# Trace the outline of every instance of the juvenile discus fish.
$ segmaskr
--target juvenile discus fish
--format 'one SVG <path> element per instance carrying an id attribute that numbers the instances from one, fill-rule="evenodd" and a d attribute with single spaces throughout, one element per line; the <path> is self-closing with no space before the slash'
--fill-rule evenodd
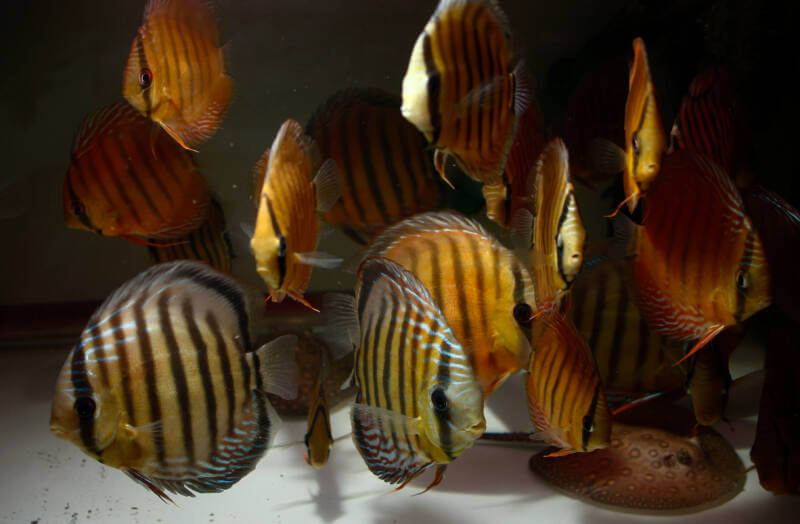
<path id="1" fill-rule="evenodd" d="M 116 236 L 139 243 L 148 243 L 142 237 L 150 238 L 157 243 L 178 239 L 198 229 L 208 216 L 210 199 L 209 189 L 191 154 L 178 146 L 169 136 L 125 102 L 121 101 L 99 109 L 86 116 L 73 141 L 71 158 L 63 189 L 64 219 L 67 227 L 86 230 L 108 236 Z"/>
<path id="2" fill-rule="evenodd" d="M 770 304 L 770 278 L 765 254 L 758 234 L 746 214 L 738 191 L 726 173 L 706 157 L 684 150 L 679 150 L 667 156 L 660 176 L 650 193 L 645 211 L 645 223 L 638 230 L 633 269 L 639 307 L 651 327 L 663 335 L 685 341 L 700 339 L 687 356 L 692 355 L 726 327 L 739 323 Z"/>
<path id="3" fill-rule="evenodd" d="M 633 40 L 634 55 L 633 64 L 630 70 L 628 94 L 625 109 L 625 150 L 608 141 L 603 141 L 605 146 L 596 148 L 597 164 L 605 172 L 623 172 L 624 189 L 626 197 L 619 207 L 626 203 L 631 213 L 635 210 L 639 200 L 648 190 L 658 175 L 667 141 L 658 104 L 657 94 L 651 75 L 644 42 L 640 37 Z"/>
<path id="4" fill-rule="evenodd" d="M 527 367 L 531 349 L 532 321 L 539 309 L 530 273 L 524 264 L 508 249 L 476 222 L 454 212 L 433 212 L 414 216 L 384 230 L 366 246 L 359 260 L 377 256 L 389 258 L 407 268 L 432 294 L 434 301 L 444 314 L 450 327 L 470 358 L 475 373 L 487 396 L 511 374 Z"/>
<path id="5" fill-rule="evenodd" d="M 154 264 L 178 260 L 197 260 L 206 263 L 224 273 L 229 273 L 234 255 L 226 230 L 225 220 L 222 207 L 217 201 L 212 199 L 208 217 L 198 229 L 184 238 L 179 240 L 172 245 L 163 247 L 152 245 L 148 246 L 150 257 Z"/>
<path id="6" fill-rule="evenodd" d="M 204 0 L 147 0 L 142 23 L 133 41 L 129 57 L 122 76 L 122 96 L 143 115 L 157 123 L 184 148 L 190 149 L 210 138 L 219 128 L 233 94 L 233 82 L 227 74 L 222 50 L 219 46 L 216 16 L 211 2 Z"/>
<path id="7" fill-rule="evenodd" d="M 451 155 L 465 173 L 479 182 L 493 184 L 500 181 L 508 153 L 513 141 L 517 119 L 525 110 L 529 95 L 521 64 L 514 57 L 508 21 L 496 2 L 485 0 L 441 0 L 436 10 L 415 43 L 402 86 L 403 105 L 401 109 L 403 116 L 418 128 L 436 149 L 435 166 L 444 179 L 445 158 Z"/>
<path id="8" fill-rule="evenodd" d="M 535 436 L 561 448 L 547 456 L 558 456 L 579 452 L 588 452 L 608 446 L 611 429 L 611 416 L 608 409 L 602 383 L 591 351 L 570 320 L 559 313 L 553 313 L 543 319 L 545 326 L 530 360 L 526 382 L 526 389 L 530 416 L 536 430 Z"/>
<path id="9" fill-rule="evenodd" d="M 306 128 L 306 132 L 318 143 L 323 158 L 333 158 L 339 168 L 339 183 L 341 198 L 324 216 L 327 223 L 338 227 L 359 243 L 366 243 L 375 232 L 402 219 L 418 213 L 438 209 L 442 200 L 441 184 L 435 172 L 430 151 L 423 135 L 403 117 L 400 111 L 401 98 L 377 88 L 349 88 L 336 93 L 317 109 Z"/>
<path id="10" fill-rule="evenodd" d="M 698 512 L 728 502 L 743 490 L 746 478 L 742 462 L 731 445 L 720 435 L 710 428 L 698 427 L 696 437 L 685 437 L 662 429 L 615 423 L 609 447 L 590 453 L 578 454 L 562 457 L 548 457 L 546 451 L 531 457 L 530 468 L 557 489 L 582 501 L 618 511 L 652 514 L 674 514 Z"/>
<path id="11" fill-rule="evenodd" d="M 423 284 L 403 267 L 385 258 L 370 258 L 360 266 L 354 298 L 347 295 L 329 297 L 323 307 L 330 311 L 335 324 L 342 327 L 343 336 L 348 336 L 356 345 L 354 380 L 357 388 L 356 402 L 352 409 L 353 440 L 369 469 L 382 480 L 402 487 L 426 470 L 436 466 L 436 475 L 428 490 L 440 483 L 448 464 L 468 449 L 485 430 L 482 390 L 473 373 L 467 354 L 450 329 L 444 316 Z"/>
<path id="12" fill-rule="evenodd" d="M 289 119 L 281 127 L 271 146 L 253 168 L 255 178 L 261 179 L 255 228 L 250 245 L 255 258 L 257 271 L 267 285 L 273 302 L 281 302 L 286 295 L 310 308 L 315 309 L 302 297 L 311 277 L 312 266 L 336 267 L 340 260 L 315 251 L 319 236 L 319 221 L 317 211 L 328 211 L 339 197 L 335 160 L 330 159 L 321 164 L 319 151 L 314 140 L 307 136 L 297 121 Z"/>
<path id="13" fill-rule="evenodd" d="M 562 298 L 581 269 L 586 233 L 579 211 L 569 171 L 569 155 L 563 141 L 559 137 L 549 141 L 539 156 L 528 189 L 532 203 L 533 213 L 528 209 L 519 209 L 513 219 L 512 232 L 515 244 L 521 247 L 532 271 L 538 302 L 545 308 L 556 308 L 560 303 Z"/>
<path id="14" fill-rule="evenodd" d="M 252 352 L 250 333 L 250 303 L 246 294 L 236 281 L 199 262 L 182 261 L 156 265 L 121 286 L 93 314 L 76 347 L 71 351 L 57 379 L 50 424 L 52 433 L 80 447 L 85 453 L 104 464 L 119 469 L 164 500 L 170 500 L 167 492 L 190 496 L 196 493 L 224 491 L 250 472 L 267 451 L 280 421 L 266 396 L 266 391 L 290 398 L 296 395 L 297 383 L 293 355 L 297 337 L 285 336 Z"/>

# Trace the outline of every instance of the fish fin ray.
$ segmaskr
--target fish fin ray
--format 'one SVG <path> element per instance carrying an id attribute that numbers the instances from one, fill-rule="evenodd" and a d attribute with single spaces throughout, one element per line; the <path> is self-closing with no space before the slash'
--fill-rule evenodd
<path id="1" fill-rule="evenodd" d="M 298 262 L 304 264 L 327 269 L 333 269 L 338 267 L 342 264 L 343 259 L 323 252 L 313 251 L 315 252 L 295 253 L 295 256 Z"/>
<path id="2" fill-rule="evenodd" d="M 297 398 L 298 392 L 298 373 L 295 356 L 298 340 L 296 335 L 291 334 L 281 336 L 266 343 L 255 352 L 259 359 L 259 372 L 265 385 L 265 391 L 288 400 Z"/>
<path id="3" fill-rule="evenodd" d="M 314 185 L 316 192 L 317 209 L 322 212 L 327 212 L 334 206 L 341 196 L 339 179 L 340 180 L 339 170 L 335 160 L 329 157 L 322 165 L 319 169 L 314 180 Z"/>
<path id="4" fill-rule="evenodd" d="M 588 148 L 588 154 L 592 167 L 602 174 L 616 174 L 624 171 L 625 154 L 624 150 L 613 141 L 603 138 L 597 138 L 590 141 Z"/>
<path id="5" fill-rule="evenodd" d="M 360 328 L 356 310 L 355 297 L 342 293 L 327 293 L 322 300 L 322 309 L 331 338 L 334 360 L 338 360 L 337 355 L 341 357 L 351 352 L 360 345 Z"/>

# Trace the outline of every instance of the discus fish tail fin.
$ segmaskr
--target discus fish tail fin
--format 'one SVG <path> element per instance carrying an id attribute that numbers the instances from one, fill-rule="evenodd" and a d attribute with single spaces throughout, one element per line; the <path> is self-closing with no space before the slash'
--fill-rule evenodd
<path id="1" fill-rule="evenodd" d="M 298 372 L 295 360 L 295 353 L 298 341 L 296 335 L 284 335 L 267 343 L 254 352 L 259 364 L 258 371 L 262 378 L 266 392 L 277 395 L 288 400 L 297 398 L 298 390 L 297 378 Z"/>
<path id="2" fill-rule="evenodd" d="M 335 160 L 331 158 L 323 163 L 319 169 L 313 182 L 315 187 L 316 195 L 317 209 L 322 212 L 326 212 L 330 210 L 340 198 L 341 194 L 339 180 L 339 171 Z"/>

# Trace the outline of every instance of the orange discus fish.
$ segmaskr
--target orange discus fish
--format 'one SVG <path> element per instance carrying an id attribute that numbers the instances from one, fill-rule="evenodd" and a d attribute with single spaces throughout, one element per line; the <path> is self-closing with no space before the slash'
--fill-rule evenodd
<path id="1" fill-rule="evenodd" d="M 505 229 L 510 229 L 512 225 L 512 220 L 519 210 L 524 209 L 534 213 L 535 207 L 531 199 L 530 181 L 537 158 L 544 146 L 545 135 L 543 118 L 536 103 L 532 101 L 527 109 L 520 119 L 517 132 L 504 169 L 502 180 L 495 184 L 483 184 L 482 190 L 486 203 L 486 211 L 488 218 L 492 220 Z"/>
<path id="2" fill-rule="evenodd" d="M 663 335 L 686 341 L 701 339 L 687 355 L 691 355 L 725 328 L 742 321 L 770 304 L 770 278 L 765 254 L 758 234 L 745 214 L 741 197 L 729 177 L 721 168 L 705 157 L 683 150 L 667 156 L 659 179 L 650 192 L 645 210 L 645 223 L 638 231 L 633 269 L 638 303 L 650 326 Z"/>
<path id="3" fill-rule="evenodd" d="M 401 98 L 379 89 L 350 88 L 337 93 L 316 110 L 306 128 L 307 132 L 319 145 L 323 158 L 333 158 L 339 168 L 341 198 L 325 216 L 325 222 L 340 228 L 353 239 L 363 244 L 378 230 L 417 213 L 437 209 L 442 201 L 442 192 L 424 136 L 401 115 Z"/>
<path id="4" fill-rule="evenodd" d="M 183 147 L 189 149 L 210 138 L 218 129 L 233 95 L 233 82 L 226 72 L 223 54 L 218 42 L 217 23 L 212 3 L 202 0 L 149 0 L 146 5 L 142 23 L 133 41 L 128 61 L 123 72 L 122 94 L 138 111 L 160 125 Z"/>
<path id="5" fill-rule="evenodd" d="M 538 309 L 530 273 L 517 257 L 477 223 L 455 212 L 434 212 L 417 215 L 385 229 L 368 244 L 358 261 L 380 255 L 403 265 L 428 288 L 444 314 L 457 339 L 465 348 L 485 395 L 489 396 L 510 374 L 527 367 L 531 348 L 532 320 Z"/>
<path id="6" fill-rule="evenodd" d="M 556 307 L 581 269 L 586 232 L 579 211 L 569 171 L 568 153 L 563 141 L 558 137 L 548 143 L 538 158 L 528 191 L 532 202 L 533 214 L 527 209 L 518 209 L 513 225 L 514 243 L 524 251 L 533 275 L 538 304 L 545 308 Z"/>
<path id="7" fill-rule="evenodd" d="M 508 21 L 496 2 L 485 0 L 442 0 L 415 43 L 403 82 L 403 96 L 402 115 L 418 128 L 436 149 L 434 163 L 443 178 L 446 157 L 451 156 L 466 174 L 479 182 L 493 184 L 500 181 L 507 156 L 513 141 L 517 117 L 522 115 L 528 102 L 528 90 L 521 65 L 514 56 Z"/>
<path id="8" fill-rule="evenodd" d="M 281 302 L 287 295 L 310 308 L 315 309 L 302 297 L 310 279 L 313 266 L 334 267 L 340 264 L 339 260 L 315 251 L 319 235 L 319 221 L 316 211 L 328 211 L 339 197 L 335 162 L 329 159 L 320 166 L 320 154 L 314 141 L 306 135 L 297 120 L 289 119 L 281 127 L 270 149 L 266 151 L 253 169 L 262 176 L 256 221 L 251 244 L 258 272 L 267 284 L 272 302 Z"/>
<path id="9" fill-rule="evenodd" d="M 543 319 L 545 326 L 530 360 L 526 384 L 529 412 L 536 431 L 535 436 L 563 449 L 550 455 L 557 456 L 578 452 L 588 452 L 608 446 L 611 429 L 611 416 L 608 409 L 602 383 L 591 351 L 570 320 L 558 312 Z"/>
<path id="10" fill-rule="evenodd" d="M 644 42 L 640 37 L 633 40 L 634 58 L 629 77 L 629 88 L 625 111 L 625 151 L 607 140 L 603 152 L 601 147 L 598 156 L 604 156 L 604 160 L 596 162 L 607 172 L 615 172 L 624 171 L 624 188 L 626 197 L 619 207 L 626 203 L 631 213 L 635 210 L 639 200 L 649 189 L 659 172 L 666 143 L 666 136 L 658 104 L 657 94 L 651 76 Z"/>
<path id="11" fill-rule="evenodd" d="M 86 117 L 73 142 L 71 159 L 63 190 L 64 217 L 67 227 L 86 230 L 108 236 L 117 236 L 140 243 L 148 242 L 134 237 L 149 237 L 159 242 L 177 239 L 197 229 L 208 216 L 210 196 L 208 187 L 191 154 L 175 144 L 169 136 L 125 102 L 118 102 L 92 112 Z"/>

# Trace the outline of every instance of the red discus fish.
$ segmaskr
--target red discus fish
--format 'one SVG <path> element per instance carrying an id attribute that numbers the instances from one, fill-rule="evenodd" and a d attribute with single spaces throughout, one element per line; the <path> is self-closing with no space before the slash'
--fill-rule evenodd
<path id="1" fill-rule="evenodd" d="M 123 72 L 122 94 L 138 111 L 159 124 L 183 147 L 189 149 L 211 137 L 219 127 L 233 94 L 233 82 L 226 72 L 222 50 L 218 44 L 217 23 L 212 3 L 201 0 L 149 0 L 146 5 L 142 23 L 133 41 L 128 61 Z"/>
<path id="2" fill-rule="evenodd" d="M 727 327 L 742 321 L 770 304 L 770 281 L 765 254 L 758 234 L 745 214 L 741 197 L 729 177 L 721 168 L 705 157 L 686 151 L 678 151 L 667 156 L 659 179 L 651 190 L 645 210 L 644 224 L 638 231 L 633 269 L 639 307 L 651 327 L 666 336 L 682 340 L 701 339 L 686 356 L 691 355 Z"/>
<path id="3" fill-rule="evenodd" d="M 198 229 L 208 216 L 210 196 L 208 187 L 191 154 L 178 146 L 167 134 L 125 102 L 118 102 L 93 112 L 86 117 L 73 142 L 71 159 L 63 190 L 65 224 L 71 228 L 88 230 L 102 235 L 117 236 L 140 243 L 149 243 L 134 237 L 149 237 L 158 242 L 177 239 Z"/>

